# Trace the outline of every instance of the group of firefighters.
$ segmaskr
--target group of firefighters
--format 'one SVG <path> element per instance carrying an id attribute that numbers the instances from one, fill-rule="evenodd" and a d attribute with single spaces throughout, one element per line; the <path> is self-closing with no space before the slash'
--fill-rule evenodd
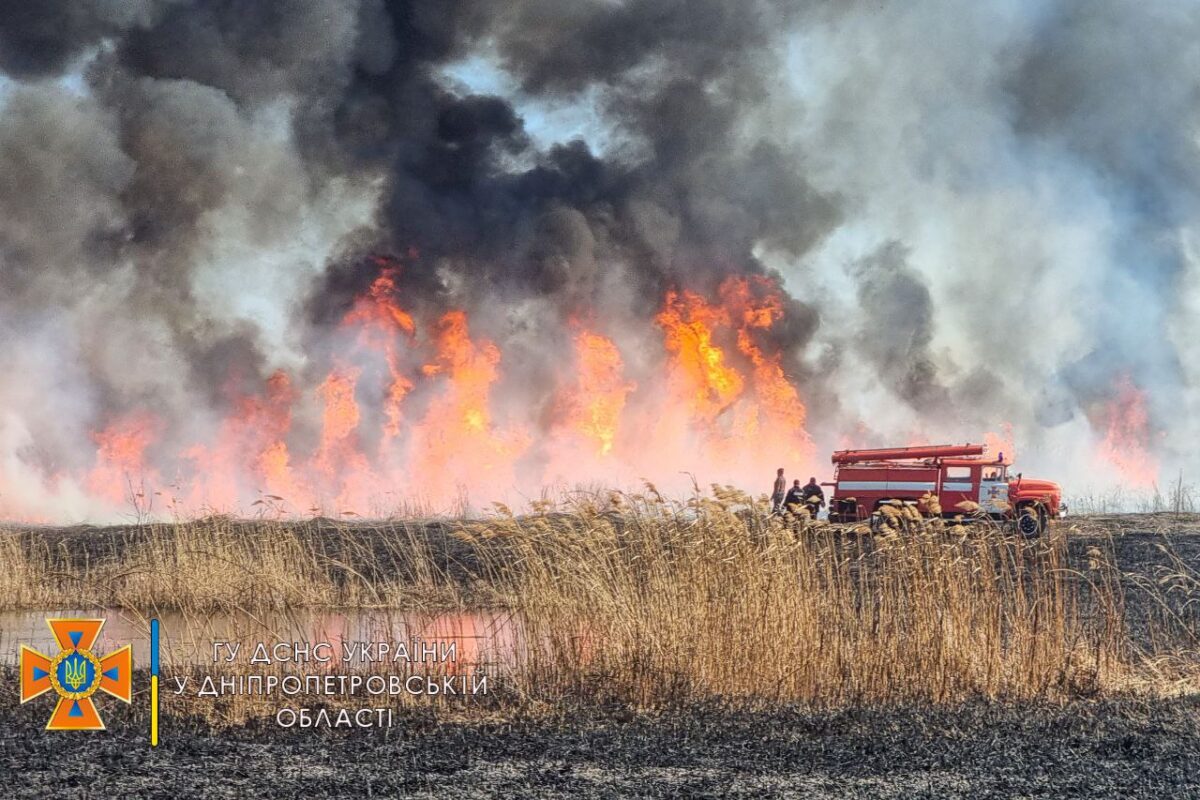
<path id="1" fill-rule="evenodd" d="M 784 468 L 778 468 L 772 494 L 772 510 L 776 513 L 791 506 L 810 507 L 811 514 L 815 518 L 820 509 L 825 503 L 824 493 L 815 477 L 810 477 L 808 484 L 801 486 L 799 479 L 794 480 L 791 488 L 787 490 L 787 485 Z"/>

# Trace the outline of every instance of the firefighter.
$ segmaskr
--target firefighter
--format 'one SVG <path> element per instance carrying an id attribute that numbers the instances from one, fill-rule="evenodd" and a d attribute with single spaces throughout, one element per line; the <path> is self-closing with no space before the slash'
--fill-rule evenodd
<path id="1" fill-rule="evenodd" d="M 812 511 L 814 519 L 817 513 L 825 504 L 825 499 L 823 491 L 817 482 L 815 477 L 810 477 L 809 483 L 802 488 L 802 501 L 813 506 Z"/>
<path id="2" fill-rule="evenodd" d="M 802 488 L 798 479 L 793 482 L 792 488 L 788 492 L 785 501 L 784 506 L 789 509 L 793 506 L 801 506 L 804 502 L 804 497 Z"/>
<path id="3" fill-rule="evenodd" d="M 785 498 L 786 484 L 786 480 L 784 474 L 784 468 L 778 468 L 777 472 L 777 476 L 774 483 L 772 495 L 772 508 L 773 512 L 779 512 Z"/>

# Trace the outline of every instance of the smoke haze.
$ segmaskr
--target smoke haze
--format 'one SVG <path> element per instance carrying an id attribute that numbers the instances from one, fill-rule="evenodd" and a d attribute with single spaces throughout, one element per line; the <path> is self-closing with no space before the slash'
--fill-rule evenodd
<path id="1" fill-rule="evenodd" d="M 0 512 L 7 517 L 54 520 L 111 518 L 139 494 L 160 498 L 155 510 L 242 509 L 266 495 L 289 510 L 382 510 L 408 496 L 444 506 L 465 489 L 474 503 L 535 497 L 545 484 L 655 482 L 675 490 L 716 479 L 763 491 L 780 461 L 792 475 L 826 474 L 832 448 L 979 439 L 1015 448 L 1022 470 L 1059 480 L 1070 493 L 1118 483 L 1139 490 L 1200 468 L 1189 446 L 1200 411 L 1200 247 L 1196 219 L 1200 11 L 1188 3 L 859 3 L 681 0 L 467 2 L 118 0 L 0 3 L 0 370 Z"/>

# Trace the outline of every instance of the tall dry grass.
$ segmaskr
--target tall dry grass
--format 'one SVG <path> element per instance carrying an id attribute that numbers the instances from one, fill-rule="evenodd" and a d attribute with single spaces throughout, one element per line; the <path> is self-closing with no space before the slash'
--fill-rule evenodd
<path id="1" fill-rule="evenodd" d="M 502 506 L 487 520 L 428 523 L 243 522 L 226 518 L 85 532 L 7 531 L 0 538 L 0 607 L 173 609 L 197 619 L 218 611 L 256 614 L 339 608 L 505 608 L 512 613 L 519 645 L 497 681 L 506 699 L 541 704 L 612 702 L 642 707 L 715 699 L 743 703 L 793 702 L 829 706 L 924 702 L 949 703 L 973 697 L 1015 699 L 1071 697 L 1130 687 L 1146 653 L 1134 653 L 1126 626 L 1122 576 L 1101 540 L 1083 558 L 1069 561 L 1065 527 L 1055 526 L 1042 538 L 1028 541 L 985 521 L 971 526 L 894 514 L 881 531 L 813 522 L 805 515 L 769 516 L 766 502 L 720 486 L 712 496 L 668 501 L 651 488 L 643 495 L 587 493 L 564 505 L 538 500 L 532 514 L 517 516 Z"/>
<path id="2" fill-rule="evenodd" d="M 762 505 L 730 489 L 718 489 L 716 499 L 673 504 L 657 496 L 617 496 L 614 510 L 581 509 L 575 514 L 517 518 L 510 516 L 466 529 L 463 534 L 505 543 L 486 549 L 504 602 L 521 611 L 528 648 L 513 678 L 532 699 L 586 698 L 649 706 L 706 698 L 840 705 L 915 701 L 948 702 L 970 697 L 1029 698 L 1095 693 L 1121 678 L 1126 664 L 1121 602 L 1112 571 L 1101 565 L 1083 572 L 1068 565 L 1061 532 L 1030 542 L 985 526 L 947 526 L 939 520 L 869 537 L 864 529 L 837 528 L 790 515 L 766 517 Z"/>

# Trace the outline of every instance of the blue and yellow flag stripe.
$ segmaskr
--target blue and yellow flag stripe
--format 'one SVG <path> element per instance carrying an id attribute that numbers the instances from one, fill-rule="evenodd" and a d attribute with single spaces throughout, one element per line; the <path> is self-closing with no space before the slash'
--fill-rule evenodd
<path id="1" fill-rule="evenodd" d="M 156 618 L 151 620 L 150 627 L 150 661 L 151 683 L 150 733 L 150 742 L 152 747 L 157 747 L 159 742 L 159 622 Z"/>

